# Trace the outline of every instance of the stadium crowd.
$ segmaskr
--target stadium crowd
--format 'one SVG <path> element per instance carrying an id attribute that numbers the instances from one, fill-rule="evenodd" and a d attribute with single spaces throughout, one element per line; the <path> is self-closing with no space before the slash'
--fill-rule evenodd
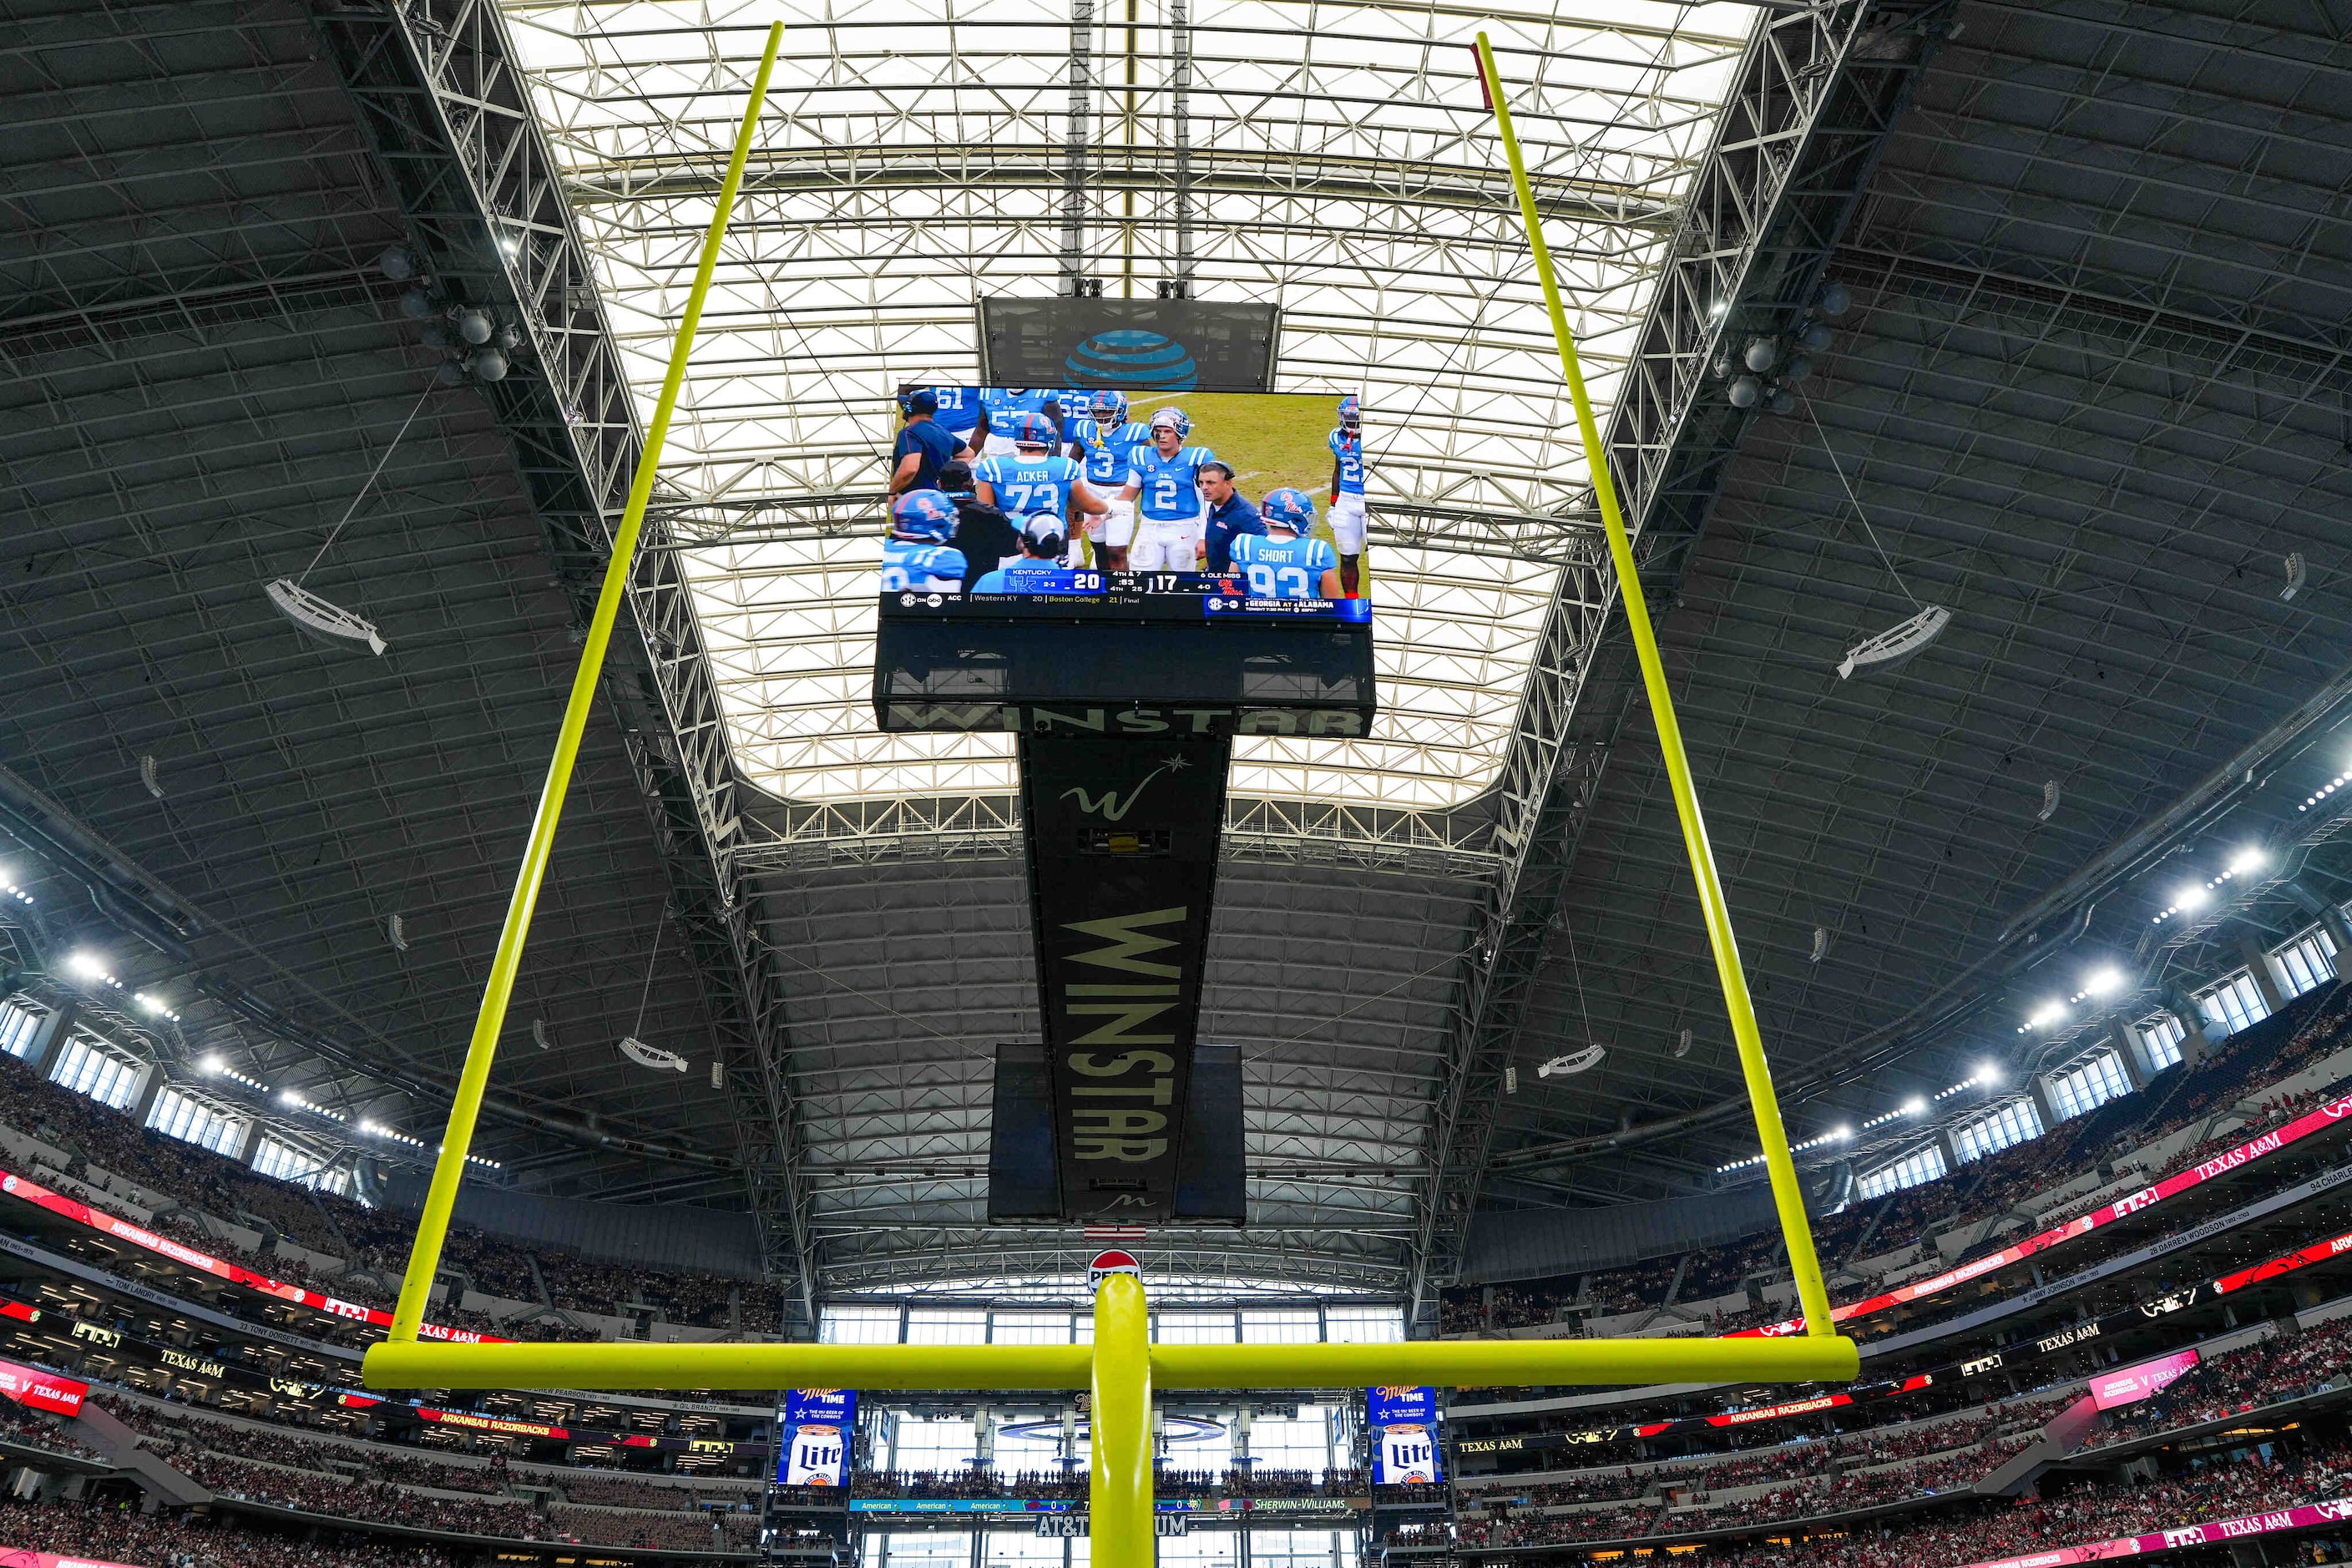
<path id="1" fill-rule="evenodd" d="M 183 1206 L 260 1233 L 261 1248 L 247 1256 L 256 1270 L 340 1298 L 390 1310 L 415 1222 L 328 1191 L 262 1176 L 235 1161 L 137 1124 L 128 1115 L 54 1085 L 16 1058 L 0 1055 L 0 1123 L 74 1156 L 67 1174 L 88 1183 L 102 1203 L 110 1197 L 91 1177 L 92 1165 L 134 1184 L 153 1227 L 217 1254 L 238 1251 L 237 1238 L 215 1234 Z M 759 1333 L 782 1331 L 784 1296 L 771 1283 L 691 1271 L 654 1272 L 602 1262 L 542 1243 L 525 1247 L 461 1225 L 450 1228 L 444 1265 L 465 1274 L 482 1293 L 571 1311 L 625 1316 L 637 1308 L 655 1308 L 668 1321 Z M 545 1318 L 512 1325 L 436 1307 L 436 1321 L 520 1339 L 594 1339 L 594 1331 Z M 275 1250 L 280 1237 L 308 1250 L 349 1261 L 352 1273 L 321 1272 Z M 533 1258 L 547 1286 L 543 1296 L 532 1277 Z"/>
<path id="2" fill-rule="evenodd" d="M 31 1502 L 10 1496 L 0 1500 L 0 1545 L 146 1568 L 470 1568 L 476 1554 L 466 1551 L 451 1552 L 414 1542 L 323 1536 L 313 1531 L 283 1533 L 241 1521 L 160 1513 L 148 1515 L 120 1500 Z"/>
<path id="3" fill-rule="evenodd" d="M 2088 1437 L 2085 1447 L 2108 1447 L 2159 1432 L 2194 1426 L 2298 1396 L 2324 1384 L 2342 1383 L 2352 1371 L 2352 1319 L 2340 1319 L 2292 1336 L 2270 1338 L 2202 1361 L 2151 1398 L 2106 1414 L 2100 1427 Z"/>
<path id="4" fill-rule="evenodd" d="M 2202 1120 L 2242 1105 L 2252 1116 L 2165 1159 L 2167 1172 L 2186 1168 L 2305 1113 L 2322 1100 L 2319 1093 L 2255 1095 L 2260 1084 L 2274 1084 L 2352 1042 L 2352 988 L 2315 992 L 2271 1017 L 2229 1037 L 2205 1061 L 2168 1068 L 2146 1088 L 1967 1165 L 1949 1176 L 1854 1205 L 1815 1224 L 1816 1247 L 1825 1263 L 1900 1253 L 1935 1235 L 1975 1225 L 2014 1209 L 2021 1202 Z M 1784 1242 L 1773 1231 L 1682 1255 L 1657 1257 L 1600 1273 L 1451 1291 L 1440 1305 L 1444 1332 L 1485 1332 L 1717 1300 L 1748 1281 L 1787 1278 Z M 1756 1298 L 1742 1306 L 1707 1312 L 1698 1319 L 1710 1331 L 1724 1332 L 1785 1316 L 1790 1306 Z M 1885 1279 L 1849 1276 L 1836 1294 L 1842 1300 L 1876 1293 Z M 2016 1238 L 1986 1236 L 1948 1261 L 1962 1264 Z M 2095 1205 L 2089 1196 L 2048 1211 L 2053 1225 Z M 2093 1252 L 2078 1242 L 2069 1247 L 2069 1268 Z"/>
<path id="5" fill-rule="evenodd" d="M 1733 1568 L 1914 1568 L 1921 1563 L 1957 1565 L 2341 1497 L 2352 1480 L 2352 1448 L 2339 1441 L 2276 1461 L 2255 1455 L 2146 1483 L 2090 1482 L 2038 1499 L 1991 1501 L 1958 1513 L 1943 1510 L 1875 1529 L 1846 1529 L 1817 1540 L 1782 1540 L 1730 1551 L 1712 1560 Z M 1631 1534 L 1669 1537 L 1736 1524 L 1816 1518 L 1875 1503 L 1834 1491 L 1822 1494 L 1790 1489 L 1791 1502 L 1820 1496 L 1834 1506 L 1783 1512 L 1766 1498 L 1764 1510 L 1727 1518 L 1722 1511 L 1689 1512 L 1667 1520 L 1662 1510 L 1633 1510 L 1625 1514 L 1514 1515 L 1459 1523 L 1462 1544 L 1487 1551 L 1623 1538 L 1622 1524 L 1640 1524 Z M 1614 1516 L 1619 1527 L 1604 1528 L 1593 1521 Z"/>

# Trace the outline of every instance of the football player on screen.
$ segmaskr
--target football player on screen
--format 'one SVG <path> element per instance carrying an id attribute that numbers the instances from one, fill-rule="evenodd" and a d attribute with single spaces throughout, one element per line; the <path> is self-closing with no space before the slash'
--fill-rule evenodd
<path id="1" fill-rule="evenodd" d="M 1108 499 L 1109 510 L 1104 521 L 1089 524 L 1084 531 L 1096 546 L 1096 563 L 1113 570 L 1125 570 L 1135 528 L 1135 505 L 1121 493 L 1137 449 L 1151 442 L 1150 430 L 1129 418 L 1129 401 L 1123 393 L 1107 390 L 1094 393 L 1089 416 L 1065 427 L 1071 443 L 1071 455 L 1082 460 L 1087 484 Z"/>
<path id="2" fill-rule="evenodd" d="M 1090 592 L 1092 588 L 1081 588 L 1078 581 L 1083 574 L 1097 587 L 1101 580 L 1098 574 L 1076 570 L 1062 564 L 1061 558 L 1067 542 L 1057 520 L 1038 514 L 1028 519 L 1023 536 L 1023 558 L 982 575 L 974 585 L 975 594 L 1003 594 Z"/>
<path id="3" fill-rule="evenodd" d="M 1035 518 L 1050 518 L 1057 534 L 1069 538 L 1072 511 L 1094 519 L 1108 512 L 1110 503 L 1086 482 L 1078 461 L 1057 454 L 1058 433 L 1043 413 L 1018 415 L 1011 432 L 1016 448 L 1013 456 L 984 458 L 974 468 L 977 500 L 1005 510 L 1016 528 L 1025 529 Z"/>
<path id="4" fill-rule="evenodd" d="M 1345 597 L 1359 596 L 1360 563 L 1365 542 L 1365 471 L 1359 398 L 1353 394 L 1341 396 L 1339 405 L 1339 425 L 1328 434 L 1328 444 L 1334 456 L 1329 518 L 1340 564 L 1340 578 Z"/>
<path id="5" fill-rule="evenodd" d="M 1200 486 L 1200 468 L 1215 458 L 1210 447 L 1183 445 L 1192 422 L 1181 407 L 1170 406 L 1156 411 L 1150 421 L 1150 445 L 1135 448 L 1121 500 L 1138 503 L 1138 516 L 1129 564 L 1134 572 L 1194 572 L 1202 549 L 1206 506 Z"/>
<path id="6" fill-rule="evenodd" d="M 885 542 L 878 586 L 885 593 L 912 591 L 961 593 L 966 572 L 965 556 L 947 544 L 959 521 L 955 505 L 947 495 L 934 489 L 913 490 L 896 498 L 891 509 L 891 535 Z"/>
<path id="7" fill-rule="evenodd" d="M 986 387 L 976 390 L 981 411 L 978 433 L 983 439 L 971 443 L 982 456 L 1012 456 L 1016 448 L 1013 437 L 1021 415 L 1042 412 L 1047 396 L 1045 390 Z"/>
<path id="8" fill-rule="evenodd" d="M 1264 535 L 1236 534 L 1230 546 L 1232 563 L 1245 577 L 1252 598 L 1333 599 L 1340 597 L 1340 575 L 1332 545 L 1310 536 L 1315 518 L 1313 500 L 1297 489 L 1282 488 L 1267 493 L 1258 510 L 1268 531 Z"/>

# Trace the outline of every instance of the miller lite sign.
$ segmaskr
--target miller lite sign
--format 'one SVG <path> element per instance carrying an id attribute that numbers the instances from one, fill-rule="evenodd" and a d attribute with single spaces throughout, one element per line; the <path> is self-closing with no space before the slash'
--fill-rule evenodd
<path id="1" fill-rule="evenodd" d="M 1139 1263 L 1133 1255 L 1123 1250 L 1107 1250 L 1097 1255 L 1090 1264 L 1088 1274 L 1088 1290 L 1097 1289 L 1103 1280 L 1111 1275 L 1125 1274 L 1141 1281 L 1142 1272 Z"/>

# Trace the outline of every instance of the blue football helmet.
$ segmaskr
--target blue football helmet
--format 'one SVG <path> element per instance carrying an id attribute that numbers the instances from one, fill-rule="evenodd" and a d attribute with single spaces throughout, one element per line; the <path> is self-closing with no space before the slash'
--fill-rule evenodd
<path id="1" fill-rule="evenodd" d="M 893 533 L 901 538 L 920 540 L 935 543 L 945 542 L 953 532 L 959 518 L 953 502 L 945 493 L 935 489 L 917 489 L 899 496 L 892 506 Z"/>
<path id="2" fill-rule="evenodd" d="M 1129 400 L 1123 393 L 1112 390 L 1100 390 L 1094 394 L 1089 413 L 1098 425 L 1106 429 L 1113 429 L 1127 424 L 1129 417 Z"/>
<path id="3" fill-rule="evenodd" d="M 1260 505 L 1260 515 L 1269 526 L 1283 528 L 1300 537 L 1305 537 L 1312 528 L 1317 514 L 1312 498 L 1297 489 L 1285 487 L 1269 492 Z"/>
<path id="4" fill-rule="evenodd" d="M 1155 431 L 1163 426 L 1171 426 L 1177 431 L 1180 442 L 1189 436 L 1192 425 L 1189 416 L 1179 406 L 1171 406 L 1155 411 L 1150 421 L 1150 428 Z"/>
<path id="5" fill-rule="evenodd" d="M 1054 447 L 1059 439 L 1054 422 L 1041 413 L 1024 413 L 1014 421 L 1009 435 L 1017 446 Z"/>
<path id="6" fill-rule="evenodd" d="M 1360 405 L 1359 396 L 1351 394 L 1341 396 L 1339 405 L 1339 417 L 1341 427 L 1350 430 L 1360 428 Z"/>

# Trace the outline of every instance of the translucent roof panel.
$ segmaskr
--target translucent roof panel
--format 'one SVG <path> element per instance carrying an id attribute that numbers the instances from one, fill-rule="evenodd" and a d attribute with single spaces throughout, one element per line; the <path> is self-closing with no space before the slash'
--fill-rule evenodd
<path id="1" fill-rule="evenodd" d="M 1148 298 L 1188 268 L 1193 298 L 1274 302 L 1282 311 L 1276 388 L 1363 395 L 1382 716 L 1368 741 L 1241 742 L 1234 787 L 1245 795 L 1325 796 L 1442 807 L 1475 795 L 1498 768 L 1585 468 L 1469 44 L 1481 26 L 1493 37 L 1603 411 L 1755 10 L 1587 0 L 1572 12 L 1229 0 L 1108 0 L 1055 16 L 1000 0 L 505 3 L 635 384 L 650 409 L 769 20 L 787 22 L 783 48 L 663 467 L 663 503 L 683 537 L 740 766 L 752 781 L 787 798 L 818 800 L 1009 792 L 1014 765 L 1003 738 L 879 735 L 868 707 L 878 507 L 901 384 L 976 380 L 978 299 L 1055 294 L 1065 273 L 1066 194 L 1076 174 L 1079 270 L 1109 294 Z M 1180 121 L 1190 220 L 1176 209 Z"/>

